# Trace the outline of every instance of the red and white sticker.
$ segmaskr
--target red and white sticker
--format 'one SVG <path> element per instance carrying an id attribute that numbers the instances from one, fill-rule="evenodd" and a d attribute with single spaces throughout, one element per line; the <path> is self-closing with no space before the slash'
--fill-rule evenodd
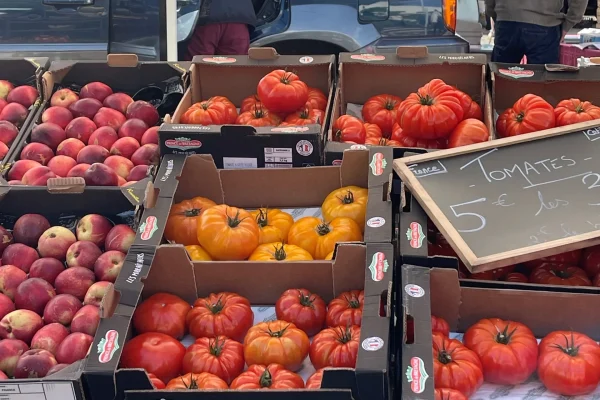
<path id="1" fill-rule="evenodd" d="M 372 352 L 380 350 L 384 345 L 384 340 L 379 337 L 370 337 L 365 339 L 364 339 L 362 343 L 362 348 L 367 351 L 372 351 Z"/>
<path id="2" fill-rule="evenodd" d="M 306 140 L 300 140 L 296 145 L 296 150 L 300 155 L 304 156 L 308 156 L 312 154 L 313 152 L 313 147 L 312 143 Z"/>
<path id="3" fill-rule="evenodd" d="M 367 222 L 367 226 L 374 228 L 378 228 L 384 225 L 385 223 L 385 219 L 381 217 L 371 217 Z"/>
<path id="4" fill-rule="evenodd" d="M 309 56 L 304 56 L 299 59 L 299 62 L 302 64 L 309 64 L 313 62 L 314 60 L 314 58 Z"/>
<path id="5" fill-rule="evenodd" d="M 405 292 L 410 296 L 415 298 L 419 298 L 425 296 L 425 292 L 423 288 L 418 285 L 414 284 L 408 284 L 406 285 L 405 286 Z"/>

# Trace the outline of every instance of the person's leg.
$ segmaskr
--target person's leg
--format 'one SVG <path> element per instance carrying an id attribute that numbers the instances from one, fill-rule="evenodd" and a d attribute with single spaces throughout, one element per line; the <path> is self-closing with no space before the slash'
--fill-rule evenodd
<path id="1" fill-rule="evenodd" d="M 186 57 L 186 60 L 190 60 L 196 55 L 215 55 L 216 51 L 222 32 L 222 24 L 209 24 L 205 25 L 201 25 L 196 27 L 188 46 Z"/>
<path id="2" fill-rule="evenodd" d="M 521 46 L 520 37 L 520 23 L 507 21 L 497 21 L 494 25 L 495 32 L 494 37 L 494 46 L 492 56 L 492 62 L 507 63 L 519 63 L 525 53 Z"/>
<path id="3" fill-rule="evenodd" d="M 559 63 L 560 57 L 561 26 L 547 27 L 531 24 L 525 24 L 522 29 L 523 39 L 523 43 L 529 64 L 554 64 Z"/>
<path id="4" fill-rule="evenodd" d="M 247 54 L 250 45 L 249 32 L 247 24 L 235 23 L 223 24 L 223 31 L 216 50 L 216 55 L 243 55 Z"/>

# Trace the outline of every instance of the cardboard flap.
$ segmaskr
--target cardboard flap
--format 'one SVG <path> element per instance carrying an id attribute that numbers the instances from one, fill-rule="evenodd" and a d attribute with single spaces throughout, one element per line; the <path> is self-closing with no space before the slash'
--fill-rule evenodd
<path id="1" fill-rule="evenodd" d="M 275 49 L 271 47 L 251 47 L 248 51 L 248 55 L 250 59 L 257 60 L 273 60 L 278 59 L 279 55 Z"/>
<path id="2" fill-rule="evenodd" d="M 430 284 L 431 314 L 444 319 L 450 324 L 451 331 L 455 332 L 459 325 L 460 319 L 461 293 L 461 289 L 457 270 L 449 268 L 432 268 L 430 276 Z"/>
<path id="3" fill-rule="evenodd" d="M 107 54 L 107 64 L 112 67 L 137 67 L 139 60 L 137 54 Z"/>
<path id="4" fill-rule="evenodd" d="M 352 266 L 366 257 L 366 245 L 359 243 L 340 243 L 336 248 L 335 256 L 332 267 L 333 275 L 333 292 L 334 297 L 346 291 L 354 290 L 363 287 L 365 278 L 364 268 L 361 268 L 362 273 L 358 273 L 359 269 Z"/>
<path id="5" fill-rule="evenodd" d="M 365 150 L 347 150 L 343 154 L 342 164 L 340 168 L 341 186 L 349 186 L 353 185 L 365 188 L 368 188 L 368 175 L 369 171 L 364 166 L 368 163 L 369 155 L 369 151 Z"/>
<path id="6" fill-rule="evenodd" d="M 132 184 L 120 187 L 121 191 L 128 200 L 135 206 L 139 206 L 143 205 L 147 195 L 153 189 L 151 178 L 146 178 Z"/>
<path id="7" fill-rule="evenodd" d="M 169 293 L 179 296 L 191 304 L 193 304 L 197 298 L 196 278 L 194 274 L 194 269 L 187 252 L 183 245 L 162 245 L 158 247 L 154 256 L 153 263 L 157 264 L 169 265 L 169 269 L 161 268 L 148 268 L 149 272 L 147 277 L 141 277 L 142 282 L 144 283 L 142 295 L 144 299 L 156 293 L 163 292 L 165 287 L 173 288 Z M 225 271 L 214 271 L 221 274 Z M 232 277 L 232 279 L 240 279 L 237 277 Z"/>
<path id="8" fill-rule="evenodd" d="M 85 189 L 85 180 L 81 177 L 70 177 L 66 178 L 52 178 L 48 179 L 47 184 L 47 188 L 50 193 L 82 193 Z"/>
<path id="9" fill-rule="evenodd" d="M 210 199 L 219 204 L 225 203 L 223 187 L 220 174 L 211 155 L 191 155 L 184 159 L 184 166 L 181 175 L 177 177 L 179 181 L 176 192 L 175 202 L 179 202 L 186 199 L 190 199 L 197 196 L 199 192 L 205 197 Z M 201 190 L 198 190 L 198 184 L 200 177 L 202 180 Z"/>
<path id="10" fill-rule="evenodd" d="M 414 59 L 427 58 L 429 54 L 427 46 L 399 46 L 396 50 L 396 54 L 398 58 L 403 59 Z"/>

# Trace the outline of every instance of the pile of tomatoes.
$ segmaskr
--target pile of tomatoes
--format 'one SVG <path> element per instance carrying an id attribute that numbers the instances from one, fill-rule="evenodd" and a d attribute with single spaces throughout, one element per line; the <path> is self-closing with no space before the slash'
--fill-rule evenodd
<path id="1" fill-rule="evenodd" d="M 589 102 L 574 98 L 563 100 L 554 107 L 549 103 L 539 96 L 532 94 L 527 94 L 516 101 L 512 107 L 505 110 L 499 117 L 496 123 L 496 130 L 499 137 L 509 137 L 577 123 L 600 119 L 600 107 L 596 106 Z"/>
<path id="2" fill-rule="evenodd" d="M 492 384 L 505 385 L 517 385 L 526 382 L 536 370 L 538 378 L 550 391 L 566 396 L 584 395 L 593 392 L 600 382 L 600 346 L 591 338 L 583 334 L 570 331 L 554 331 L 545 336 L 539 344 L 531 330 L 525 325 L 519 322 L 490 318 L 481 320 L 466 330 L 463 337 L 463 342 L 449 338 L 449 326 L 443 319 L 432 317 L 434 374 L 433 378 L 436 390 L 436 399 L 464 400 L 476 393 L 484 381 Z"/>
<path id="3" fill-rule="evenodd" d="M 287 126 L 294 126 L 324 123 L 327 106 L 327 97 L 320 89 L 308 87 L 295 73 L 282 70 L 274 70 L 262 78 L 257 84 L 257 94 L 250 95 L 242 101 L 239 112 L 234 104 L 227 97 L 221 96 L 215 96 L 203 101 L 193 104 L 181 117 L 181 124 L 212 125 L 224 125 L 228 124 L 247 125 L 256 127 Z"/>
<path id="4" fill-rule="evenodd" d="M 305 388 L 304 380 L 297 373 L 308 356 L 317 372 L 307 380 L 306 388 L 320 388 L 324 368 L 355 368 L 358 352 L 364 295 L 363 291 L 357 290 L 342 293 L 327 305 L 321 297 L 305 289 L 289 289 L 282 294 L 275 306 L 277 320 L 254 324 L 254 314 L 249 300 L 235 293 L 221 292 L 198 299 L 193 306 L 177 296 L 166 293 L 154 294 L 139 305 L 133 316 L 133 325 L 137 335 L 125 344 L 120 361 L 120 368 L 144 368 L 157 389 L 295 389 Z M 179 341 L 188 333 L 197 340 L 186 349 Z"/>
<path id="5" fill-rule="evenodd" d="M 437 149 L 457 147 L 489 140 L 489 131 L 482 121 L 483 117 L 480 106 L 467 94 L 439 79 L 434 79 L 403 100 L 398 96 L 387 94 L 373 96 L 366 101 L 362 109 L 362 120 L 349 115 L 340 116 L 333 124 L 333 140 L 347 143 Z"/>
<path id="6" fill-rule="evenodd" d="M 349 185 L 333 191 L 325 199 L 321 207 L 323 218 L 304 217 L 294 221 L 292 215 L 279 209 L 270 209 L 262 208 L 250 211 L 226 205 L 218 205 L 211 200 L 203 197 L 198 197 L 178 203 L 172 206 L 165 230 L 165 238 L 171 242 L 185 245 L 193 261 L 208 261 L 212 260 L 231 261 L 243 260 L 256 261 L 299 261 L 332 259 L 336 243 L 343 242 L 362 241 L 368 193 L 367 189 Z"/>

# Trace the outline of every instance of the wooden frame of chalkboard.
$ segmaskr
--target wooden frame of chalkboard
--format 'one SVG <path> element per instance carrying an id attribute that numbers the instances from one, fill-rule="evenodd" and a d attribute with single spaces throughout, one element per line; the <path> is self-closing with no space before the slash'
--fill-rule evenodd
<path id="1" fill-rule="evenodd" d="M 568 135 L 580 133 L 585 141 L 581 147 L 582 151 L 594 151 L 592 144 L 595 140 L 600 140 L 600 121 L 590 121 L 518 136 L 451 149 L 436 151 L 421 155 L 417 155 L 394 160 L 394 169 L 447 240 L 471 272 L 481 272 L 595 245 L 600 244 L 600 223 L 587 222 L 594 229 L 583 233 L 563 228 L 564 223 L 559 224 L 565 235 L 557 238 L 551 238 L 552 234 L 541 228 L 528 238 L 536 238 L 528 243 L 524 241 L 513 244 L 512 248 L 494 242 L 494 234 L 477 234 L 479 240 L 486 243 L 486 250 L 479 252 L 467 243 L 463 234 L 477 232 L 485 227 L 486 219 L 478 213 L 457 212 L 456 207 L 474 203 L 487 202 L 484 197 L 471 201 L 443 207 L 452 211 L 455 217 L 470 216 L 471 220 L 480 218 L 482 228 L 459 231 L 453 224 L 418 178 L 451 173 L 440 160 L 455 158 L 473 153 L 484 153 L 459 168 L 460 170 L 484 156 L 508 146 L 527 144 L 526 156 L 534 157 L 538 155 L 532 152 L 530 142 L 543 141 Z M 600 188 L 600 170 L 587 172 L 544 182 L 532 184 L 520 169 L 521 175 L 529 184 L 521 189 L 527 189 L 556 182 L 573 181 L 573 178 L 582 177 L 584 188 L 591 189 L 595 187 Z M 550 201 L 543 200 L 539 190 L 536 204 L 545 211 L 568 206 L 568 200 L 554 199 Z M 467 185 L 461 192 L 460 177 L 447 184 L 446 192 L 464 193 L 477 185 Z M 564 139 L 559 146 L 554 146 L 550 150 L 558 153 L 566 148 L 565 144 L 576 146 L 576 140 Z M 503 197 L 504 193 L 493 204 L 501 208 L 513 206 Z M 494 179 L 490 179 L 480 161 L 482 175 L 488 180 L 483 183 L 494 183 Z M 513 226 L 507 215 L 498 212 L 505 225 Z M 424 162 L 436 161 L 438 166 L 423 166 Z M 508 215 L 518 221 L 526 221 L 526 217 Z M 600 212 L 600 193 L 598 193 L 598 204 L 587 203 L 590 206 L 597 206 Z M 494 251 L 493 243 L 502 250 Z M 548 239 L 539 237 L 548 234 Z M 582 211 L 579 206 L 574 212 Z M 586 165 L 581 159 L 579 165 Z M 509 162 L 516 159 L 508 157 Z M 583 160 L 592 160 L 591 156 Z M 415 168 L 421 163 L 421 169 Z M 515 237 L 519 233 L 515 228 Z M 546 218 L 551 214 L 545 213 Z M 596 153 L 600 154 L 600 147 Z"/>

